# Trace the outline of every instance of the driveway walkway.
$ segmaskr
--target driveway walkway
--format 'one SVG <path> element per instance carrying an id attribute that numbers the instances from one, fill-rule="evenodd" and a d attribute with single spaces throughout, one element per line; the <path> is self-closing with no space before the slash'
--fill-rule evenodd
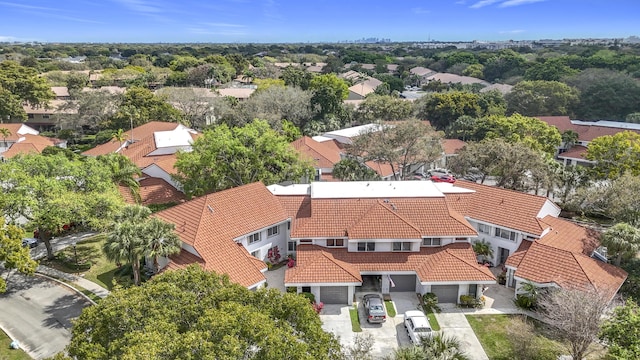
<path id="1" fill-rule="evenodd" d="M 18 341 L 23 349 L 33 358 L 40 359 L 51 357 L 65 348 L 71 339 L 71 320 L 79 316 L 83 308 L 91 305 L 88 301 L 70 289 L 55 282 L 39 276 L 25 276 L 15 272 L 11 276 L 7 292 L 0 296 L 0 327 L 6 332 L 9 337 Z"/>
<path id="2" fill-rule="evenodd" d="M 455 337 L 461 342 L 462 348 L 471 360 L 488 360 L 488 357 L 474 332 L 466 318 L 464 312 L 453 304 L 441 304 L 442 312 L 434 314 L 441 328 L 442 335 Z"/>
<path id="3" fill-rule="evenodd" d="M 50 241 L 54 253 L 55 253 L 69 246 L 71 246 L 75 243 L 79 242 L 97 234 L 94 232 L 80 232 L 60 237 L 52 238 Z M 36 247 L 31 249 L 31 255 L 32 259 L 38 260 L 43 258 L 47 255 L 46 248 L 44 243 L 39 243 Z"/>

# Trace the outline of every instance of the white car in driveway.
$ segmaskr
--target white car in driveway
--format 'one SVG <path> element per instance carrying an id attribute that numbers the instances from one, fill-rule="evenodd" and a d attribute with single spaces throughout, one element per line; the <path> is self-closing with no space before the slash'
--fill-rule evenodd
<path id="1" fill-rule="evenodd" d="M 413 344 L 417 344 L 420 342 L 420 338 L 423 337 L 431 336 L 433 332 L 429 323 L 428 319 L 422 311 L 416 310 L 411 310 L 404 313 L 404 325 L 407 330 L 410 339 Z"/>

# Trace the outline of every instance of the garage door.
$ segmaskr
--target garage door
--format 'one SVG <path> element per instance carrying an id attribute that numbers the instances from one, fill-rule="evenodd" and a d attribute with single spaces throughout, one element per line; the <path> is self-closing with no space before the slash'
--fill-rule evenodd
<path id="1" fill-rule="evenodd" d="M 330 286 L 328 287 L 320 287 L 320 301 L 326 304 L 348 304 L 348 286 Z"/>
<path id="2" fill-rule="evenodd" d="M 416 275 L 390 275 L 391 279 L 395 286 L 391 286 L 391 283 L 389 288 L 390 292 L 416 292 Z"/>
<path id="3" fill-rule="evenodd" d="M 439 303 L 457 303 L 458 295 L 458 291 L 459 285 L 431 285 L 431 292 L 437 295 Z"/>

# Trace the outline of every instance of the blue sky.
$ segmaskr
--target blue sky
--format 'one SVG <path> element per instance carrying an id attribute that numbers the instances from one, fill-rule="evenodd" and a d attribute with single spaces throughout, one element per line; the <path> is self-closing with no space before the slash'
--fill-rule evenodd
<path id="1" fill-rule="evenodd" d="M 0 41 L 87 42 L 315 42 L 352 40 L 367 37 L 389 38 L 394 41 L 424 41 L 428 39 L 443 41 L 478 40 L 512 40 L 553 38 L 624 37 L 640 34 L 640 0 L 399 0 L 393 1 L 371 0 L 172 0 L 64 0 L 58 1 L 36 0 L 0 0 Z"/>

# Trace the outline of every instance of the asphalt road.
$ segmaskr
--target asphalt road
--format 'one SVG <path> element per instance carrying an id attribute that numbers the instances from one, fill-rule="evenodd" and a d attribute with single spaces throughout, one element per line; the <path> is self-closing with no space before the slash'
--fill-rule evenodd
<path id="1" fill-rule="evenodd" d="M 9 336 L 17 340 L 25 351 L 35 359 L 42 359 L 50 357 L 63 350 L 71 339 L 71 320 L 79 316 L 83 308 L 89 306 L 89 302 L 70 289 L 51 280 L 38 276 L 25 276 L 14 272 L 9 279 L 7 292 L 0 295 L 0 324 Z"/>
<path id="2" fill-rule="evenodd" d="M 72 246 L 74 242 L 80 242 L 83 240 L 96 234 L 95 232 L 82 232 L 54 238 L 50 240 L 54 253 L 63 249 L 67 247 Z M 32 259 L 38 260 L 46 257 L 46 248 L 44 242 L 39 242 L 37 246 L 31 249 L 31 255 Z"/>

